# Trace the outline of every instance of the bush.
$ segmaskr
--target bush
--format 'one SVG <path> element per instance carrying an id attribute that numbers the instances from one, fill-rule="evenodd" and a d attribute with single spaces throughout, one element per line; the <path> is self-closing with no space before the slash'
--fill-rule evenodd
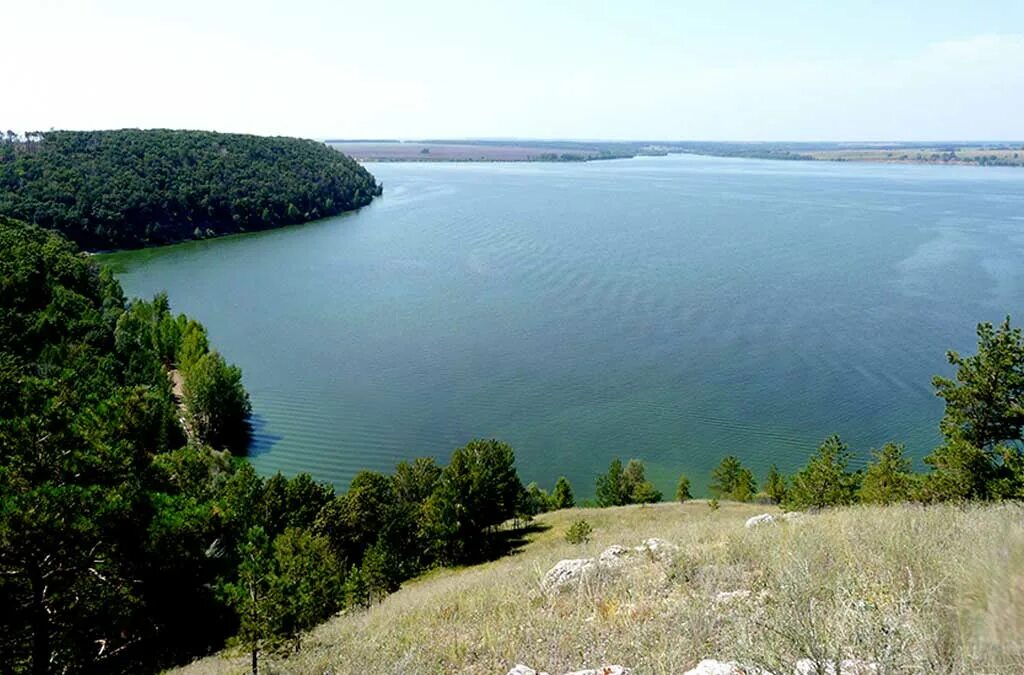
<path id="1" fill-rule="evenodd" d="M 592 526 L 585 520 L 580 519 L 573 522 L 565 533 L 565 540 L 570 544 L 584 544 L 590 541 L 593 530 Z"/>
<path id="2" fill-rule="evenodd" d="M 712 498 L 707 502 L 710 510 L 714 511 L 718 510 L 719 506 L 719 502 L 717 498 Z"/>

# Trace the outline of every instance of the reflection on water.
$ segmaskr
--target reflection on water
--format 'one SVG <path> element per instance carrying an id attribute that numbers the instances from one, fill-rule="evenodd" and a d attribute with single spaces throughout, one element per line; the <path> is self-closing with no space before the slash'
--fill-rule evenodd
<path id="1" fill-rule="evenodd" d="M 828 433 L 842 434 L 863 461 L 867 448 L 897 439 L 919 458 L 934 444 L 941 406 L 929 387 L 931 375 L 947 371 L 946 349 L 971 350 L 975 322 L 1021 315 L 1024 172 L 1016 169 L 754 161 L 677 156 L 579 164 L 382 164 L 369 167 L 385 185 L 385 197 L 357 213 L 292 228 L 110 256 L 129 295 L 148 295 L 165 288 L 175 308 L 203 320 L 219 350 L 242 367 L 254 407 L 253 461 L 260 471 L 308 472 L 343 486 L 361 468 L 388 470 L 399 460 L 426 454 L 444 456 L 474 436 L 499 436 L 514 445 L 523 477 L 549 486 L 564 473 L 584 496 L 612 456 L 642 457 L 667 494 L 681 470 L 691 475 L 698 490 L 723 454 L 741 455 L 761 475 L 771 462 L 792 470 Z"/>

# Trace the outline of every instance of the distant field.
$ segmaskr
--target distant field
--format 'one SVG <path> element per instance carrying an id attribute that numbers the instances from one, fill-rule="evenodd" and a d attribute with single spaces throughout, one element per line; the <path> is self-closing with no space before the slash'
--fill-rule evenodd
<path id="1" fill-rule="evenodd" d="M 767 142 L 643 141 L 471 140 L 450 141 L 425 139 L 414 141 L 379 140 L 327 140 L 329 145 L 360 161 L 459 161 L 463 162 L 512 161 L 583 161 L 676 153 L 742 158 L 814 161 L 837 161 L 1024 166 L 1024 142 L 989 141 L 924 143 L 918 142 L 868 143 L 804 142 Z"/>
<path id="2" fill-rule="evenodd" d="M 812 159 L 830 161 L 858 161 L 914 163 L 963 164 L 1014 166 L 1024 166 L 1024 146 L 1004 147 L 950 147 L 923 148 L 919 147 L 909 148 L 834 149 L 805 151 Z"/>
<path id="3" fill-rule="evenodd" d="M 577 161 L 607 158 L 613 156 L 598 149 L 555 145 L 505 144 L 445 143 L 423 142 L 339 142 L 327 141 L 329 145 L 360 161 Z"/>

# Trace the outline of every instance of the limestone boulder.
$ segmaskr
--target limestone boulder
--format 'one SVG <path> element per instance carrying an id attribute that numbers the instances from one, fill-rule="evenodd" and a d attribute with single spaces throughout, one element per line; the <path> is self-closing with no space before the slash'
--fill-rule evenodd
<path id="1" fill-rule="evenodd" d="M 577 582 L 597 567 L 594 558 L 582 558 L 580 559 L 567 559 L 559 561 L 547 572 L 542 580 L 541 585 L 544 590 L 553 591 Z"/>
<path id="2" fill-rule="evenodd" d="M 765 670 L 731 661 L 721 661 L 714 659 L 704 659 L 697 664 L 694 668 L 685 672 L 684 675 L 773 675 Z"/>
<path id="3" fill-rule="evenodd" d="M 773 515 L 765 513 L 750 518 L 746 521 L 745 526 L 748 530 L 759 526 L 773 524 L 777 521 Z"/>

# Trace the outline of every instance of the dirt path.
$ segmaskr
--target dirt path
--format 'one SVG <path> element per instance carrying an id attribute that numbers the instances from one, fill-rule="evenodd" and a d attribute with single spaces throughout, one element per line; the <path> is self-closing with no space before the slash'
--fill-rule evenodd
<path id="1" fill-rule="evenodd" d="M 167 372 L 172 383 L 172 394 L 178 409 L 179 417 L 179 421 L 190 445 L 195 440 L 193 431 L 188 422 L 184 401 L 184 378 L 179 370 L 172 368 Z"/>

